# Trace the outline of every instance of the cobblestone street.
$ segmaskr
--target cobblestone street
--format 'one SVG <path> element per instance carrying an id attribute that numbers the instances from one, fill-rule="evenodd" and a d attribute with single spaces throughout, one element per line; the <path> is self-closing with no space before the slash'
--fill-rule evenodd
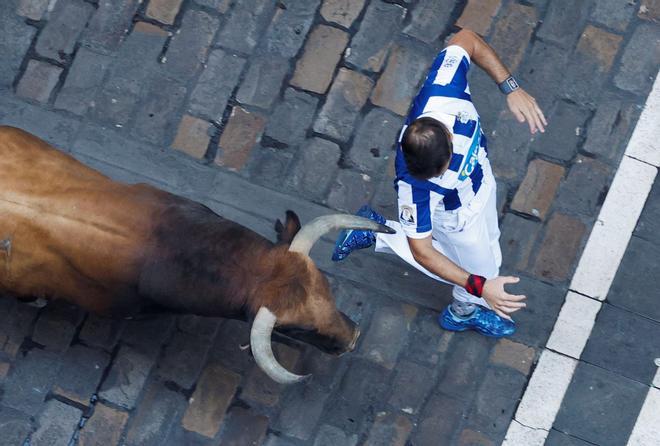
<path id="1" fill-rule="evenodd" d="M 147 183 L 203 203 L 220 214 L 275 241 L 274 222 L 291 208 L 305 221 L 338 211 L 352 213 L 367 202 L 388 218 L 397 219 L 393 147 L 412 100 L 434 58 L 450 35 L 465 26 L 482 35 L 543 109 L 550 126 L 536 137 L 513 117 L 495 83 L 474 64 L 470 69 L 470 91 L 481 118 L 498 187 L 503 273 L 521 276 L 511 292 L 528 295 L 527 308 L 515 314 L 517 333 L 499 341 L 470 332 L 453 334 L 438 327 L 437 313 L 451 301 L 451 289 L 419 273 L 395 257 L 363 250 L 336 264 L 330 260 L 335 232 L 317 242 L 311 256 L 330 281 L 339 308 L 361 327 L 357 350 L 337 358 L 282 336 L 273 335 L 275 355 L 288 370 L 313 376 L 309 381 L 286 387 L 270 381 L 241 346 L 249 342 L 250 326 L 242 321 L 170 315 L 132 321 L 105 319 L 53 301 L 40 310 L 9 297 L 0 297 L 0 445 L 89 445 L 446 446 L 494 446 L 502 443 L 568 294 L 572 277 L 660 67 L 660 0 L 3 0 L 0 9 L 0 124 L 23 128 L 116 180 Z M 655 279 L 660 273 L 660 187 L 657 181 L 584 351 L 554 425 L 547 426 L 549 445 L 624 445 L 629 438 L 649 388 L 660 388 L 660 378 L 648 357 L 660 358 L 660 305 Z M 590 385 L 610 392 L 606 403 L 589 395 Z"/>

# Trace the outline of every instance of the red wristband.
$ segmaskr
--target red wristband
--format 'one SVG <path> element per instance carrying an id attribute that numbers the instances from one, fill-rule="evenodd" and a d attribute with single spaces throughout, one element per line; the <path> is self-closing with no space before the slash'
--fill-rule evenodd
<path id="1" fill-rule="evenodd" d="M 469 293 L 475 296 L 480 297 L 482 296 L 483 288 L 486 281 L 486 278 L 482 276 L 471 274 L 468 279 L 464 288 Z"/>

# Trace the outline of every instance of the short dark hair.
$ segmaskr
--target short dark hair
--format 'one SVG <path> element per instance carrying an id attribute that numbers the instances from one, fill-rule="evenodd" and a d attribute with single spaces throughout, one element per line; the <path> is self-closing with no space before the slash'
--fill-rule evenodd
<path id="1" fill-rule="evenodd" d="M 428 179 L 439 175 L 449 162 L 452 152 L 452 146 L 449 132 L 443 124 L 436 119 L 426 117 L 415 120 L 404 133 L 401 144 L 404 157 L 409 173 L 414 177 L 421 179 Z"/>

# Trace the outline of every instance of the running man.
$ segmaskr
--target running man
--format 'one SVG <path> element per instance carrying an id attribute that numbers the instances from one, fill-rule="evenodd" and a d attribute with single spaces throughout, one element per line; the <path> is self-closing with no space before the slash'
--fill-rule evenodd
<path id="1" fill-rule="evenodd" d="M 375 245 L 375 251 L 393 253 L 430 277 L 453 285 L 453 302 L 440 314 L 439 323 L 444 329 L 454 331 L 474 330 L 491 337 L 509 336 L 515 332 L 515 324 L 509 315 L 525 306 L 525 296 L 509 294 L 503 286 L 519 282 L 519 278 L 498 276 L 501 260 L 496 202 L 496 184 L 487 155 L 486 140 L 477 111 L 472 103 L 467 78 L 468 70 L 472 61 L 486 71 L 507 97 L 508 107 L 520 122 L 527 122 L 531 133 L 544 132 L 547 122 L 535 99 L 523 90 L 489 45 L 474 32 L 464 29 L 456 34 L 435 60 L 423 86 L 414 100 L 411 110 L 400 135 L 397 151 L 395 188 L 397 192 L 399 221 L 388 221 L 367 206 L 361 208 L 357 214 L 388 225 L 398 231 L 391 235 L 357 230 L 341 232 L 332 255 L 335 261 L 343 260 L 354 250 Z"/>

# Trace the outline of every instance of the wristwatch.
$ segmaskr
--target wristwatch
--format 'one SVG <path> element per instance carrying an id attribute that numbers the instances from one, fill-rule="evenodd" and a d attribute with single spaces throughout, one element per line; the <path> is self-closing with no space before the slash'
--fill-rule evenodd
<path id="1" fill-rule="evenodd" d="M 498 85 L 499 88 L 501 92 L 507 95 L 520 88 L 519 84 L 513 76 L 509 76 L 509 77 L 499 84 Z"/>

